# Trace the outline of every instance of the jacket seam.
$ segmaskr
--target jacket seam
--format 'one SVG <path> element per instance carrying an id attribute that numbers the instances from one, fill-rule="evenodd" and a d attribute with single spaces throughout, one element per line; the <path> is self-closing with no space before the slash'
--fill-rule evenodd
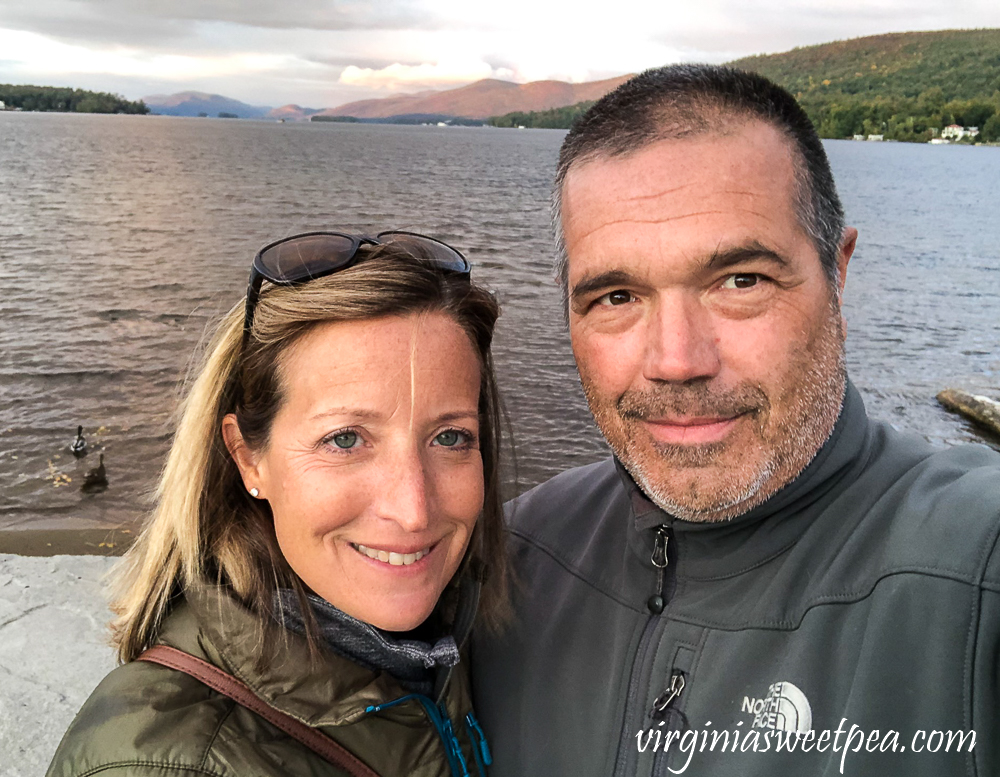
<path id="1" fill-rule="evenodd" d="M 89 777 L 111 769 L 123 767 L 144 766 L 181 771 L 194 772 L 215 777 L 225 777 L 221 773 L 191 765 L 175 764 L 143 759 L 134 759 L 103 764 L 88 771 L 79 773 L 77 777 Z"/>
<path id="2" fill-rule="evenodd" d="M 702 627 L 728 632 L 759 629 L 778 630 L 794 630 L 800 627 L 806 615 L 813 609 L 823 606 L 843 604 L 852 604 L 863 600 L 871 596 L 879 583 L 888 578 L 900 575 L 911 574 L 910 570 L 903 569 L 888 572 L 875 579 L 867 591 L 858 591 L 833 594 L 815 599 L 805 606 L 797 620 L 784 619 L 780 620 L 745 621 L 736 624 L 724 625 L 710 621 L 704 621 L 678 614 L 671 616 L 674 620 Z M 976 589 L 980 588 L 974 582 L 941 575 L 925 575 L 964 583 Z"/>
<path id="3" fill-rule="evenodd" d="M 898 574 L 916 574 L 949 579 L 971 585 L 979 585 L 978 580 L 982 578 L 982 572 L 967 573 L 950 567 L 901 565 L 896 567 L 889 567 L 883 570 L 875 582 L 883 577 Z M 678 575 L 678 579 L 688 580 L 694 582 L 713 582 L 734 576 L 730 575 L 710 578 L 700 578 Z"/>
<path id="4" fill-rule="evenodd" d="M 965 712 L 967 730 L 974 730 L 974 695 L 976 656 L 979 649 L 979 632 L 982 616 L 983 591 L 986 587 L 985 580 L 990 561 L 996 551 L 998 540 L 1000 536 L 1000 528 L 994 529 L 993 541 L 983 550 L 977 577 L 978 586 L 974 596 L 969 631 L 967 638 L 969 642 L 966 653 Z M 975 777 L 978 773 L 977 754 L 969 751 L 967 763 L 970 776 Z"/>
<path id="5" fill-rule="evenodd" d="M 202 757 L 199 763 L 199 768 L 204 769 L 209 756 L 221 731 L 223 726 L 236 708 L 237 704 L 234 699 L 229 707 L 221 717 L 206 746 Z"/>
<path id="6" fill-rule="evenodd" d="M 533 537 L 513 528 L 508 528 L 509 533 L 544 553 L 565 570 L 590 588 L 624 607 L 642 615 L 642 610 L 621 598 L 605 590 L 587 578 L 580 572 L 559 556 L 550 548 Z"/>

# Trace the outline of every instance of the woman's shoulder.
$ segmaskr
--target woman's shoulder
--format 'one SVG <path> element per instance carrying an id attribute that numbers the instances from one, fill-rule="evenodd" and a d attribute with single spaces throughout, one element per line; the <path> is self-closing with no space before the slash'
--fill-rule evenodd
<path id="1" fill-rule="evenodd" d="M 135 661 L 116 668 L 101 682 L 82 707 L 60 743 L 46 777 L 77 777 L 96 773 L 130 775 L 161 774 L 221 774 L 207 765 L 214 759 L 209 757 L 224 721 L 231 712 L 235 702 L 211 691 L 197 680 L 165 667 L 141 661 Z"/>

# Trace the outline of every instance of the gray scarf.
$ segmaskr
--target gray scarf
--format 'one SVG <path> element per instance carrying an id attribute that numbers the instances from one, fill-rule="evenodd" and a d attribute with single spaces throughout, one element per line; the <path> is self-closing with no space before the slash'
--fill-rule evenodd
<path id="1" fill-rule="evenodd" d="M 414 639 L 401 639 L 344 613 L 320 597 L 309 595 L 308 600 L 323 638 L 332 651 L 372 671 L 387 671 L 408 691 L 430 695 L 434 687 L 434 669 L 454 667 L 460 660 L 459 650 L 453 635 L 442 636 L 434 644 Z M 297 595 L 289 589 L 279 589 L 275 594 L 274 609 L 276 618 L 289 630 L 304 635 L 305 627 Z"/>

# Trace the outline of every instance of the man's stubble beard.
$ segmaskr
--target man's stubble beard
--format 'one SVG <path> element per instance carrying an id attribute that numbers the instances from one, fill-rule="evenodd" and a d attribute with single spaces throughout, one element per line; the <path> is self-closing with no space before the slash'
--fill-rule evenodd
<path id="1" fill-rule="evenodd" d="M 841 409 L 846 383 L 846 369 L 843 326 L 837 299 L 832 299 L 827 320 L 811 340 L 792 352 L 785 385 L 775 387 L 783 394 L 769 397 L 762 385 L 746 382 L 733 389 L 719 389 L 706 380 L 685 384 L 663 383 L 642 391 L 626 391 L 613 404 L 602 402 L 581 372 L 583 388 L 595 420 L 611 448 L 644 493 L 661 509 L 679 519 L 695 522 L 717 522 L 729 520 L 752 510 L 799 476 L 830 437 Z M 696 469 L 709 467 L 732 446 L 728 441 L 686 446 L 651 442 L 643 447 L 629 431 L 630 423 L 667 414 L 695 416 L 747 414 L 740 424 L 752 424 L 752 450 L 764 453 L 758 457 L 739 456 L 730 469 L 734 477 L 702 485 L 695 476 L 683 490 L 658 472 L 671 468 Z M 775 425 L 768 422 L 775 407 L 784 408 L 785 418 Z"/>

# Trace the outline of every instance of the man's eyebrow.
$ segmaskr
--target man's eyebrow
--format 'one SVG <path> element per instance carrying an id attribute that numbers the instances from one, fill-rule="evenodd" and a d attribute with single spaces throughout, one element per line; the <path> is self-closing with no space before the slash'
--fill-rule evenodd
<path id="1" fill-rule="evenodd" d="M 617 286 L 627 286 L 636 284 L 636 277 L 625 271 L 616 269 L 604 272 L 585 279 L 573 286 L 570 296 L 576 298 L 601 290 Z"/>
<path id="2" fill-rule="evenodd" d="M 769 261 L 782 267 L 789 267 L 789 261 L 784 257 L 773 250 L 756 241 L 752 241 L 749 243 L 722 250 L 718 249 L 714 251 L 704 264 L 705 270 L 720 270 L 746 261 L 759 260 Z"/>

